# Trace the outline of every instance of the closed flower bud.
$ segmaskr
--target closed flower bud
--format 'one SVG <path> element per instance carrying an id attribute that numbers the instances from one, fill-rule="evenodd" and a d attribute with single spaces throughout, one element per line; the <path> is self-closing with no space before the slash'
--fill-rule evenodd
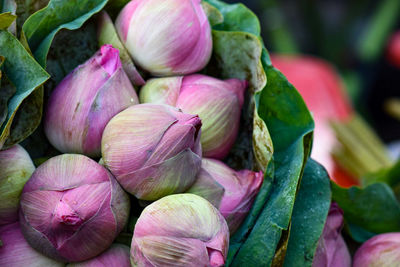
<path id="1" fill-rule="evenodd" d="M 142 200 L 154 200 L 170 194 L 182 192 L 192 185 L 200 168 L 201 162 L 200 132 L 201 122 L 198 116 L 186 114 L 175 108 L 167 105 L 141 104 L 130 107 L 117 115 L 106 126 L 102 140 L 102 158 L 106 167 L 111 171 L 125 190 Z"/>
<path id="2" fill-rule="evenodd" d="M 38 167 L 24 187 L 20 204 L 20 220 L 22 232 L 30 245 L 47 256 L 65 262 L 73 262 L 86 260 L 99 254 L 108 248 L 127 222 L 130 204 L 128 195 L 122 189 L 114 178 L 105 168 L 86 156 L 73 154 L 65 154 L 50 159 Z"/>
<path id="3" fill-rule="evenodd" d="M 351 257 L 346 244 L 341 234 L 341 232 L 343 225 L 343 212 L 336 203 L 332 203 L 326 221 L 322 234 L 319 240 L 318 244 L 313 261 L 312 267 L 351 267 Z"/>
<path id="4" fill-rule="evenodd" d="M 70 263 L 65 267 L 130 267 L 130 258 L 129 247 L 125 245 L 119 244 L 113 244 L 110 248 L 98 256 L 83 262 L 75 263 Z"/>
<path id="5" fill-rule="evenodd" d="M 255 198 L 263 182 L 263 172 L 255 172 L 248 170 L 235 171 L 233 170 L 223 163 L 217 160 L 202 158 L 202 167 L 195 182 L 187 192 L 201 196 L 208 200 L 216 207 L 217 207 L 226 220 L 231 234 L 235 232 L 245 218 L 250 209 Z"/>
<path id="6" fill-rule="evenodd" d="M 100 152 L 101 138 L 104 127 L 113 116 L 130 106 L 139 102 L 135 91 L 121 65 L 118 50 L 109 45 L 104 45 L 99 52 L 82 65 L 78 66 L 75 70 L 63 79 L 53 92 L 49 100 L 45 120 L 45 132 L 52 145 L 62 152 L 67 153 L 81 153 L 90 156 L 96 157 L 100 156 Z"/>
<path id="7" fill-rule="evenodd" d="M 20 197 L 23 188 L 35 169 L 35 167 L 29 155 L 24 148 L 18 145 L 16 145 L 6 150 L 0 151 L 0 225 L 11 223 L 18 220 L 18 209 Z"/>
<path id="8" fill-rule="evenodd" d="M 192 194 L 178 194 L 165 197 L 153 203 L 145 208 L 139 218 L 135 226 L 131 249 L 131 262 L 133 266 L 147 267 L 158 266 L 186 266 L 190 267 L 205 266 L 224 266 L 228 250 L 229 240 L 229 234 L 228 227 L 224 219 L 217 209 L 203 198 Z"/>
<path id="9" fill-rule="evenodd" d="M 386 267 L 399 266 L 400 260 L 400 232 L 390 233 L 380 234 L 375 236 L 368 240 L 359 248 L 354 256 L 353 267 L 373 267 L 377 266 L 382 267 Z"/>
<path id="10" fill-rule="evenodd" d="M 188 74 L 196 72 L 203 68 L 208 62 L 210 58 L 212 49 L 212 42 L 211 29 L 206 14 L 202 8 L 200 0 L 135 0 L 130 2 L 123 8 L 116 21 L 116 28 L 120 38 L 132 57 L 135 63 L 154 75 L 161 76 L 184 74 Z"/>
<path id="11" fill-rule="evenodd" d="M 198 114 L 203 123 L 201 140 L 203 156 L 220 159 L 226 156 L 234 143 L 239 129 L 239 124 L 241 109 L 244 99 L 244 92 L 248 83 L 237 79 L 221 80 L 203 75 L 196 74 L 183 77 L 174 77 L 153 79 L 149 80 L 141 90 L 140 95 L 140 101 L 143 103 L 161 103 L 175 106 L 190 114 Z"/>
<path id="12" fill-rule="evenodd" d="M 45 267 L 49 266 L 54 267 L 63 267 L 64 264 L 49 258 L 42 254 L 38 252 L 30 246 L 23 236 L 18 222 L 16 222 L 11 224 L 0 226 L 0 239 L 2 244 L 0 246 L 0 266 L 8 267 Z"/>

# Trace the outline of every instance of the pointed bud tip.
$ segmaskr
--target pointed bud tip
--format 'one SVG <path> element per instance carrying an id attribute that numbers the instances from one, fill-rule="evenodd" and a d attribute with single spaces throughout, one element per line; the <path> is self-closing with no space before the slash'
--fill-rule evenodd
<path id="1" fill-rule="evenodd" d="M 109 44 L 105 44 L 100 48 L 100 52 L 96 58 L 97 61 L 104 69 L 110 76 L 112 75 L 122 66 L 121 61 L 119 57 L 119 50 L 114 48 L 113 46 Z"/>
<path id="2" fill-rule="evenodd" d="M 223 256 L 221 252 L 217 250 L 208 249 L 209 253 L 209 260 L 210 266 L 214 267 L 223 266 L 225 265 L 225 261 Z"/>
<path id="3" fill-rule="evenodd" d="M 72 225 L 70 226 L 80 225 L 83 221 L 75 211 L 66 203 L 61 200 L 55 211 L 54 216 L 59 223 L 65 225 Z"/>
<path id="4" fill-rule="evenodd" d="M 200 117 L 198 115 L 194 115 L 192 118 L 185 122 L 185 124 L 190 124 L 197 128 L 200 128 L 202 124 Z"/>
<path id="5" fill-rule="evenodd" d="M 257 192 L 260 188 L 263 182 L 264 175 L 262 171 L 256 172 L 254 172 L 250 170 L 242 170 L 238 172 L 239 176 L 238 177 L 244 182 L 245 180 L 247 185 L 248 184 L 251 189 L 251 191 L 255 191 Z"/>

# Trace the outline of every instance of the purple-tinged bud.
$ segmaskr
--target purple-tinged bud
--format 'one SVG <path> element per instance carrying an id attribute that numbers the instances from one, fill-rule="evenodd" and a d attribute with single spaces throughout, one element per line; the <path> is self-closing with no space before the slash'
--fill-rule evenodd
<path id="1" fill-rule="evenodd" d="M 120 244 L 113 244 L 110 248 L 98 256 L 83 262 L 66 264 L 68 265 L 65 267 L 130 267 L 130 249 L 128 246 Z"/>
<path id="2" fill-rule="evenodd" d="M 223 163 L 217 160 L 202 158 L 202 167 L 195 182 L 187 192 L 188 193 L 192 193 L 203 197 L 210 201 L 215 207 L 217 207 L 226 220 L 231 234 L 237 230 L 251 208 L 253 202 L 263 182 L 263 172 L 255 172 L 248 170 L 235 171 L 233 170 Z"/>
<path id="3" fill-rule="evenodd" d="M 228 250 L 229 242 L 229 233 L 227 224 L 223 217 L 213 205 L 203 198 L 192 194 L 175 194 L 163 198 L 151 204 L 144 209 L 135 226 L 131 249 L 131 262 L 133 266 L 151 267 L 154 266 L 186 266 L 190 267 L 205 266 L 224 266 Z"/>
<path id="4" fill-rule="evenodd" d="M 24 187 L 20 204 L 20 220 L 22 232 L 30 245 L 47 256 L 65 262 L 73 262 L 86 260 L 99 254 L 108 248 L 127 222 L 130 204 L 129 197 L 122 189 L 115 179 L 105 168 L 86 156 L 74 154 L 64 154 L 50 159 L 38 167 Z"/>
<path id="5" fill-rule="evenodd" d="M 351 257 L 346 244 L 341 234 L 341 232 L 343 225 L 343 212 L 336 203 L 333 202 L 331 205 L 326 222 L 324 227 L 323 232 L 319 240 L 315 255 L 313 261 L 312 267 L 351 267 Z"/>
<path id="6" fill-rule="evenodd" d="M 9 267 L 45 267 L 49 266 L 56 267 L 63 267 L 65 263 L 61 263 L 49 258 L 42 254 L 38 252 L 30 246 L 23 236 L 18 222 L 16 222 L 11 224 L 0 226 L 0 239 L 2 244 L 0 246 L 0 266 Z"/>
<path id="7" fill-rule="evenodd" d="M 111 171 L 125 190 L 142 200 L 155 200 L 170 194 L 183 192 L 192 185 L 201 165 L 201 156 L 200 135 L 201 122 L 198 116 L 184 113 L 178 109 L 167 105 L 141 104 L 130 107 L 117 115 L 106 126 L 102 140 L 102 158 L 106 167 Z"/>
<path id="8" fill-rule="evenodd" d="M 241 109 L 244 99 L 244 92 L 247 86 L 247 82 L 236 79 L 221 80 L 203 75 L 195 74 L 183 77 L 173 77 L 153 79 L 149 80 L 142 88 L 140 94 L 140 101 L 143 103 L 160 103 L 175 106 L 190 114 L 198 114 L 203 123 L 201 140 L 203 156 L 220 159 L 226 156 L 234 143 L 238 133 Z"/>
<path id="9" fill-rule="evenodd" d="M 132 57 L 135 63 L 156 76 L 181 75 L 193 73 L 202 69 L 208 62 L 211 56 L 212 44 L 211 28 L 206 15 L 202 7 L 200 0 L 135 0 L 130 2 L 123 8 L 116 21 L 116 28 L 120 38 Z"/>
<path id="10" fill-rule="evenodd" d="M 35 167 L 29 155 L 24 148 L 18 145 L 16 145 L 6 150 L 0 151 L 0 225 L 11 223 L 18 220 L 18 210 L 21 193 L 25 184 L 31 176 L 35 169 Z"/>
<path id="11" fill-rule="evenodd" d="M 353 267 L 373 267 L 377 266 L 382 267 L 386 267 L 399 266 L 400 260 L 400 232 L 395 232 L 391 233 L 380 234 L 375 236 L 368 240 L 359 248 L 354 256 Z"/>
<path id="12" fill-rule="evenodd" d="M 104 45 L 96 54 L 82 65 L 78 66 L 73 72 L 66 76 L 53 92 L 49 100 L 45 120 L 45 132 L 51 144 L 63 153 L 80 153 L 95 157 L 100 156 L 101 137 L 104 128 L 110 119 L 116 114 L 130 106 L 138 103 L 138 99 L 135 91 L 123 69 L 121 63 L 118 50 L 109 45 Z"/>

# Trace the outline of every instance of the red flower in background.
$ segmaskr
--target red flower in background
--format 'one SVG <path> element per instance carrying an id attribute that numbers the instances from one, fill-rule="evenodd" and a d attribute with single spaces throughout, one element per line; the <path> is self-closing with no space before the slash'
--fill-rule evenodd
<path id="1" fill-rule="evenodd" d="M 398 68 L 400 68 L 400 30 L 395 32 L 391 35 L 391 36 L 388 42 L 386 52 L 386 58 L 390 63 Z"/>
<path id="2" fill-rule="evenodd" d="M 312 113 L 315 121 L 315 126 L 313 148 L 311 156 L 325 166 L 332 180 L 344 187 L 348 187 L 357 184 L 356 180 L 338 166 L 332 157 L 331 152 L 335 145 L 337 145 L 335 134 L 329 125 L 329 120 L 337 120 L 344 121 L 350 118 L 353 113 L 351 104 L 345 92 L 339 76 L 333 67 L 328 63 L 315 57 L 299 55 L 271 55 L 271 59 L 274 66 L 282 72 L 287 78 L 289 82 L 293 84 L 302 96 L 305 102 Z"/>

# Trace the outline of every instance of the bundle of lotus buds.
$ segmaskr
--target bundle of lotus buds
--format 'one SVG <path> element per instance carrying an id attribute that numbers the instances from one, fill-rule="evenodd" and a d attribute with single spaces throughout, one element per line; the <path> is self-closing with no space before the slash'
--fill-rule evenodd
<path id="1" fill-rule="evenodd" d="M 264 176 L 261 170 L 235 170 L 222 162 L 230 152 L 238 135 L 248 81 L 233 77 L 222 79 L 199 73 L 209 63 L 213 48 L 212 30 L 201 0 L 132 0 L 125 5 L 116 18 L 115 25 L 105 11 L 98 18 L 100 44 L 105 43 L 93 56 L 66 75 L 52 91 L 45 107 L 43 125 L 46 136 L 59 155 L 42 160 L 36 169 L 28 153 L 19 144 L 0 152 L 0 235 L 3 245 L 0 249 L 0 266 L 83 266 L 224 266 L 227 260 L 230 236 L 237 230 L 246 217 L 263 183 Z M 116 242 L 130 230 L 131 247 Z M 135 211 L 141 211 L 143 203 L 147 207 L 135 218 Z M 24 256 L 16 255 L 15 250 L 20 251 Z M 137 94 L 138 85 L 143 85 Z"/>

